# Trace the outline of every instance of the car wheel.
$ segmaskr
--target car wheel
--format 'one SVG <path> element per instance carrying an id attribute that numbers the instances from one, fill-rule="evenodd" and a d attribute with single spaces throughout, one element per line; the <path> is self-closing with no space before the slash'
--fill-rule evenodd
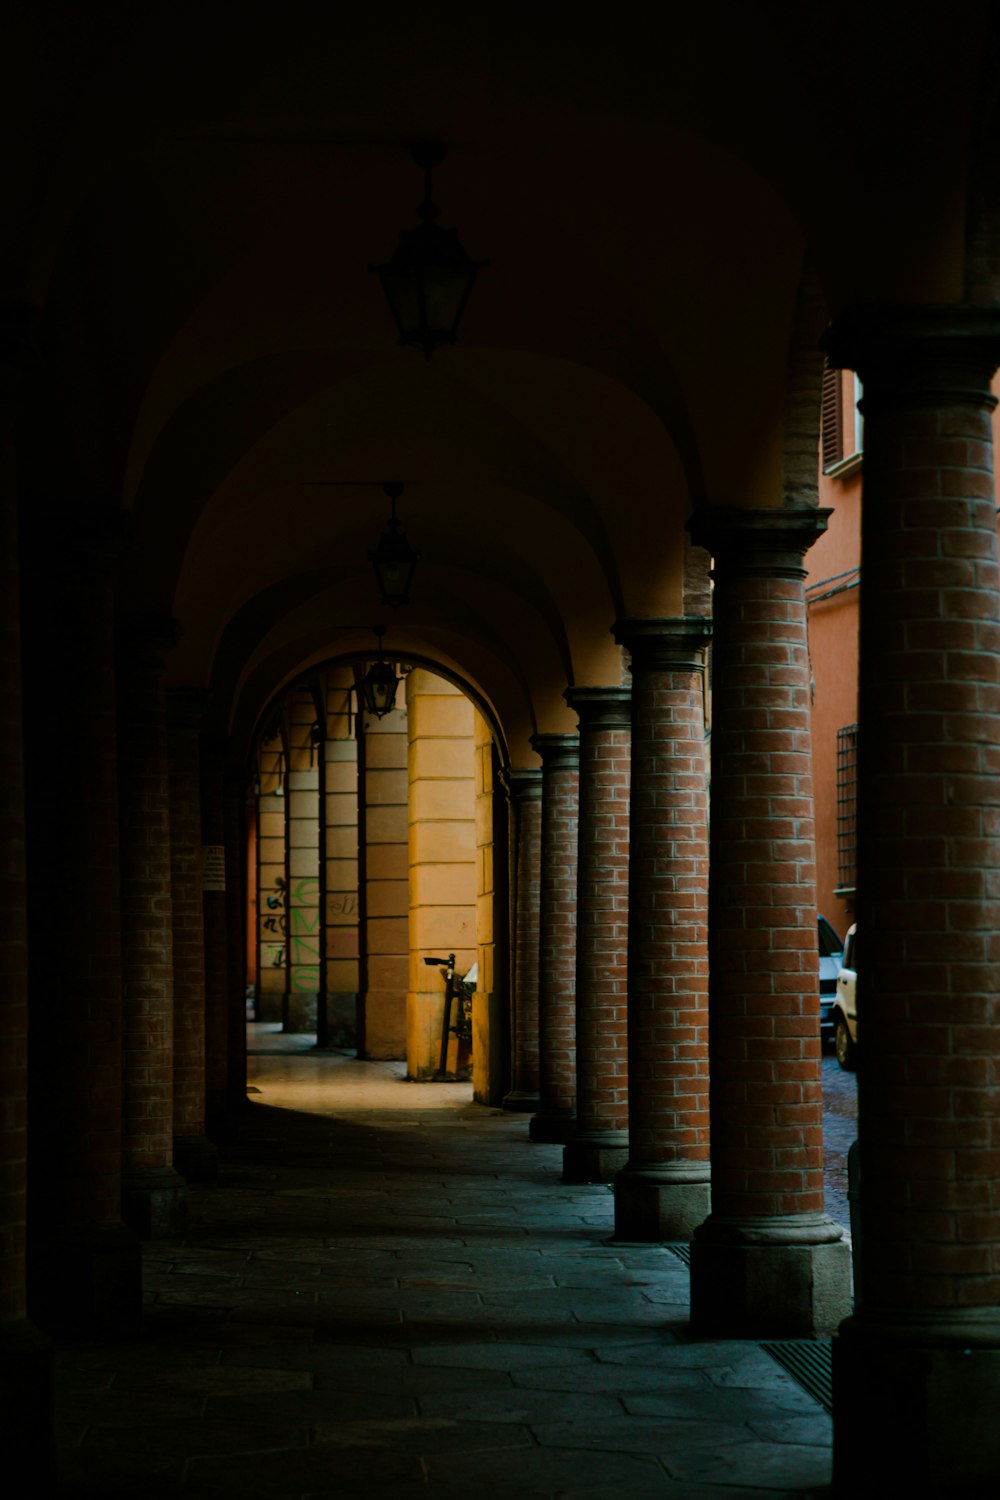
<path id="1" fill-rule="evenodd" d="M 856 1045 L 851 1038 L 846 1021 L 842 1016 L 838 1016 L 835 1028 L 835 1052 L 838 1064 L 844 1071 L 854 1071 L 856 1067 Z"/>

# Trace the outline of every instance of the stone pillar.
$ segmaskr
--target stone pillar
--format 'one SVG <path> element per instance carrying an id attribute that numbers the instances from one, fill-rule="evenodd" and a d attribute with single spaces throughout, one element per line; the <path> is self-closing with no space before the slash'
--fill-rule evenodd
<path id="1" fill-rule="evenodd" d="M 28 506 L 25 512 L 24 660 L 30 1024 L 28 1280 L 29 1308 L 46 1329 L 79 1336 L 125 1336 L 137 1331 L 141 1317 L 141 1254 L 136 1234 L 122 1223 L 122 1002 L 121 908 L 111 568 L 122 548 L 124 517 L 116 510 Z"/>
<path id="2" fill-rule="evenodd" d="M 832 361 L 858 370 L 864 384 L 865 448 L 858 775 L 859 1109 L 862 1245 L 854 1312 L 834 1342 L 834 1480 L 838 1495 L 874 1484 L 920 1495 L 995 1494 L 1000 1476 L 1000 1243 L 997 1056 L 1000 1052 L 1000 626 L 990 379 L 1000 357 L 1000 311 L 928 307 L 853 309 L 835 325 L 828 343 Z"/>
<path id="3" fill-rule="evenodd" d="M 564 1179 L 569 1182 L 610 1181 L 624 1164 L 628 1153 L 628 1053 L 626 1011 L 627 987 L 630 736 L 630 687 L 571 687 L 564 696 L 580 718 L 576 965 L 576 1123 L 563 1155 Z"/>
<path id="4" fill-rule="evenodd" d="M 182 1231 L 186 1218 L 186 1189 L 173 1164 L 173 984 L 171 864 L 164 659 L 176 638 L 176 624 L 165 620 L 127 620 L 120 624 L 118 639 L 118 713 L 124 1044 L 123 1069 L 123 1217 L 143 1237 L 167 1237 Z"/>
<path id="5" fill-rule="evenodd" d="M 765 510 L 711 510 L 691 525 L 696 539 L 714 556 L 713 713 L 709 910 L 712 1214 L 695 1233 L 691 1266 L 692 1327 L 699 1333 L 734 1337 L 808 1335 L 834 1326 L 850 1307 L 849 1251 L 841 1229 L 824 1212 L 821 1063 L 817 992 L 817 954 L 808 654 L 803 589 L 805 551 L 824 526 L 826 513 L 807 506 Z"/>
<path id="6" fill-rule="evenodd" d="M 512 1087 L 502 1104 L 509 1111 L 536 1111 L 539 1104 L 539 912 L 542 795 L 542 773 L 540 768 L 512 768 L 510 772 L 510 790 L 512 809 L 513 857 L 516 873 L 514 900 L 514 972 L 511 1045 L 512 1055 Z"/>
<path id="7" fill-rule="evenodd" d="M 576 919 L 578 847 L 579 741 L 577 734 L 538 734 L 531 743 L 542 759 L 542 809 L 539 917 L 539 1109 L 530 1122 L 529 1133 L 532 1141 L 565 1144 L 573 1133 L 575 1122 L 575 1047 Z"/>
<path id="8" fill-rule="evenodd" d="M 615 625 L 615 637 L 631 653 L 632 725 L 629 886 L 628 999 L 629 1159 L 615 1181 L 615 1238 L 628 1241 L 688 1241 L 710 1209 L 708 1014 L 708 770 L 704 712 L 705 646 L 710 634 L 709 620 L 696 618 L 628 619 Z"/>
<path id="9" fill-rule="evenodd" d="M 174 1164 L 188 1181 L 210 1180 L 218 1176 L 218 1153 L 205 1134 L 205 971 L 199 759 L 199 728 L 206 694 L 196 689 L 175 689 L 167 692 L 167 737 L 168 745 L 173 981 L 173 1104 Z"/>
<path id="10" fill-rule="evenodd" d="M 22 1473 L 26 1493 L 48 1494 L 52 1476 L 52 1346 L 26 1316 L 26 1268 L 25 1264 L 28 1064 L 28 967 L 24 776 L 22 735 L 20 591 L 16 503 L 15 416 L 23 369 L 29 358 L 30 309 L 6 310 L 0 323 L 0 895 L 5 920 L 0 941 L 0 1032 L 5 1040 L 0 1066 L 0 1409 L 4 1414 L 6 1462 L 12 1473 Z"/>
<path id="11" fill-rule="evenodd" d="M 206 1127 L 211 1138 L 224 1137 L 231 1132 L 229 1088 L 229 1032 L 228 1015 L 229 993 L 229 948 L 225 840 L 225 741 L 218 737 L 202 735 L 200 748 L 203 921 L 205 958 L 205 1061 Z"/>

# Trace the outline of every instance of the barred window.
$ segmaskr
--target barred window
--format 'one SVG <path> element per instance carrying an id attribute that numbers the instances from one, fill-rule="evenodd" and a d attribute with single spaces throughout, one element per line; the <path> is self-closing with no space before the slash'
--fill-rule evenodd
<path id="1" fill-rule="evenodd" d="M 836 782 L 838 872 L 838 893 L 854 892 L 856 884 L 857 835 L 857 759 L 858 725 L 854 723 L 837 729 Z"/>

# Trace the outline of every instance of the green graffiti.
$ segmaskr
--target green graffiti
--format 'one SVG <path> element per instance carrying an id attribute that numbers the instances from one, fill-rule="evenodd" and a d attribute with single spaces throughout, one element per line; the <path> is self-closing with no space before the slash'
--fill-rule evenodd
<path id="1" fill-rule="evenodd" d="M 320 914 L 318 908 L 309 908 L 291 907 L 291 930 L 294 935 L 309 934 L 317 931 L 319 927 Z"/>
<path id="2" fill-rule="evenodd" d="M 291 989 L 296 992 L 314 992 L 319 990 L 319 967 L 302 965 L 292 970 L 291 979 Z"/>
<path id="3" fill-rule="evenodd" d="M 309 877 L 300 877 L 294 881 L 291 894 L 291 903 L 298 905 L 313 905 L 319 900 L 319 877 L 311 876 Z"/>
<path id="4" fill-rule="evenodd" d="M 319 941 L 311 941 L 303 937 L 297 937 L 293 936 L 291 940 L 291 962 L 293 966 L 315 963 L 320 959 Z"/>

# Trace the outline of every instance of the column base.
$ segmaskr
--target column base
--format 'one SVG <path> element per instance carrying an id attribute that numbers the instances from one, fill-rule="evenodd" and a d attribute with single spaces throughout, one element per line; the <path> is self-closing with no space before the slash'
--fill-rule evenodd
<path id="1" fill-rule="evenodd" d="M 173 1143 L 174 1167 L 187 1182 L 204 1182 L 217 1180 L 219 1175 L 219 1158 L 217 1146 L 204 1135 L 195 1136 L 175 1137 Z"/>
<path id="2" fill-rule="evenodd" d="M 140 1332 L 142 1316 L 142 1258 L 140 1241 L 130 1227 L 122 1224 L 107 1226 L 82 1226 L 44 1231 L 44 1244 L 29 1244 L 29 1309 L 34 1320 L 45 1330 L 57 1336 L 108 1339 L 130 1338 Z"/>
<path id="3" fill-rule="evenodd" d="M 501 1108 L 506 1111 L 532 1113 L 539 1109 L 540 1098 L 537 1092 L 516 1091 L 512 1090 L 504 1097 Z"/>
<path id="4" fill-rule="evenodd" d="M 532 1118 L 529 1124 L 529 1137 L 532 1142 L 550 1144 L 565 1144 L 575 1135 L 576 1119 L 572 1112 L 539 1111 Z"/>
<path id="5" fill-rule="evenodd" d="M 187 1199 L 186 1182 L 171 1166 L 130 1173 L 123 1179 L 122 1196 L 122 1218 L 143 1239 L 171 1238 L 183 1234 L 187 1223 Z"/>
<path id="6" fill-rule="evenodd" d="M 834 1494 L 846 1496 L 884 1487 L 887 1492 L 933 1497 L 994 1495 L 1000 1482 L 1000 1425 L 995 1418 L 1000 1405 L 1000 1326 L 995 1309 L 989 1309 L 989 1327 L 975 1328 L 973 1319 L 955 1321 L 949 1337 L 947 1319 L 941 1319 L 941 1326 L 890 1326 L 849 1318 L 833 1342 L 834 1439 Z M 993 1347 L 976 1347 L 985 1332 Z"/>
<path id="7" fill-rule="evenodd" d="M 628 1142 L 627 1131 L 607 1131 L 585 1135 L 576 1135 L 565 1144 L 563 1155 L 563 1180 L 568 1183 L 611 1182 L 625 1165 L 628 1157 Z"/>
<path id="8" fill-rule="evenodd" d="M 315 1033 L 317 1028 L 317 995 L 313 992 L 292 992 L 284 1009 L 282 1032 L 286 1034 L 304 1034 Z"/>
<path id="9" fill-rule="evenodd" d="M 5 1468 L 13 1475 L 22 1474 L 23 1494 L 47 1496 L 53 1487 L 54 1474 L 53 1403 L 53 1347 L 50 1339 L 39 1331 L 27 1318 L 0 1325 L 0 1402 L 5 1430 L 4 1453 Z"/>
<path id="10" fill-rule="evenodd" d="M 699 1336 L 748 1338 L 809 1337 L 832 1332 L 851 1311 L 850 1249 L 839 1225 L 819 1214 L 755 1220 L 719 1220 L 713 1215 L 695 1232 L 691 1257 L 691 1331 Z"/>
<path id="11" fill-rule="evenodd" d="M 689 1242 L 710 1211 L 711 1193 L 708 1163 L 696 1167 L 701 1176 L 673 1174 L 667 1169 L 662 1170 L 625 1167 L 615 1178 L 615 1239 L 628 1242 Z"/>

